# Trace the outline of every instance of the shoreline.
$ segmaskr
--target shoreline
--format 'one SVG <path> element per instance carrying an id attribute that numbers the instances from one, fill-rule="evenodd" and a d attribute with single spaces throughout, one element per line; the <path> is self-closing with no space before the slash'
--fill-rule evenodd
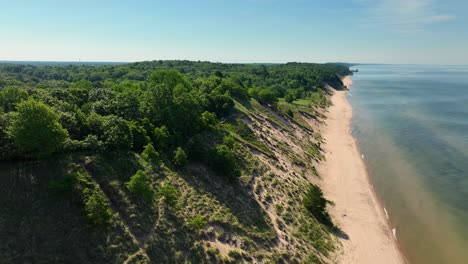
<path id="1" fill-rule="evenodd" d="M 326 124 L 321 130 L 325 141 L 323 148 L 325 152 L 326 160 L 319 167 L 319 171 L 323 178 L 321 185 L 326 198 L 334 202 L 334 206 L 329 207 L 329 212 L 341 231 L 337 239 L 343 244 L 342 251 L 337 257 L 338 263 L 385 263 L 393 264 L 406 263 L 404 256 L 400 250 L 384 208 L 379 201 L 370 182 L 365 164 L 356 142 L 351 133 L 352 108 L 346 97 L 346 90 L 340 91 L 334 91 L 331 97 L 332 105 L 328 108 Z M 346 76 L 343 80 L 344 85 L 349 89 L 352 84 L 351 76 Z"/>

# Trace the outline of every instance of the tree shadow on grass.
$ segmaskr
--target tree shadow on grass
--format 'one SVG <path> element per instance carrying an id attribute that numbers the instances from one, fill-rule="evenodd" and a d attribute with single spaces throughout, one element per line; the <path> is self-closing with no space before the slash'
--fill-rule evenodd
<path id="1" fill-rule="evenodd" d="M 127 255 L 134 253 L 137 249 L 119 222 L 114 222 L 107 228 L 102 227 L 92 228 L 88 225 L 82 205 L 69 196 L 57 196 L 50 193 L 49 184 L 51 180 L 60 180 L 69 172 L 70 166 L 74 167 L 73 158 L 66 156 L 59 160 L 4 163 L 0 164 L 0 236 L 4 242 L 0 247 L 0 259 L 6 263 L 111 263 L 120 262 Z"/>
<path id="2" fill-rule="evenodd" d="M 109 153 L 105 155 L 97 155 L 90 159 L 84 161 L 84 166 L 88 172 L 96 181 L 109 199 L 112 209 L 117 212 L 123 221 L 129 228 L 131 232 L 140 243 L 143 243 L 153 227 L 156 220 L 157 211 L 152 204 L 130 194 L 128 192 L 125 187 L 125 183 L 139 170 L 144 169 L 135 155 L 131 153 Z"/>

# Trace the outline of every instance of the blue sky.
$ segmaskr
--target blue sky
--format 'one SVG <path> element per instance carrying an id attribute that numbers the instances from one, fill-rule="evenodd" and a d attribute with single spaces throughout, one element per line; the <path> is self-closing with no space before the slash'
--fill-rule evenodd
<path id="1" fill-rule="evenodd" d="M 468 18 L 465 13 L 468 9 L 468 0 L 335 0 L 331 1 L 297 0 L 280 1 L 270 0 L 240 0 L 234 1 L 212 0 L 186 1 L 148 1 L 101 1 L 97 0 L 65 1 L 52 0 L 34 1 L 0 1 L 0 60 L 95 61 L 136 61 L 160 59 L 182 59 L 227 62 L 282 62 L 293 61 L 316 62 L 342 61 L 353 62 L 436 64 L 468 64 Z"/>

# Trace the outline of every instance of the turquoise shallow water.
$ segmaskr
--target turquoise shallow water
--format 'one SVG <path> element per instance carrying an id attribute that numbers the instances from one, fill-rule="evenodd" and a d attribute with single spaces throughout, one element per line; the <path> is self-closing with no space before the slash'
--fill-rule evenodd
<path id="1" fill-rule="evenodd" d="M 362 65 L 354 67 L 360 71 L 354 75 L 351 90 L 347 95 L 353 107 L 353 134 L 365 159 L 371 181 L 379 198 L 388 212 L 392 226 L 396 228 L 396 235 L 403 252 L 411 263 L 468 263 L 468 66 L 424 66 L 402 65 Z"/>

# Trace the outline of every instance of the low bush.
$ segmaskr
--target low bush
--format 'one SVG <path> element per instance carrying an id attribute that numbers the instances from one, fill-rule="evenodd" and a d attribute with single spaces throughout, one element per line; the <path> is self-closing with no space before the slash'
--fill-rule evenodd
<path id="1" fill-rule="evenodd" d="M 177 167 L 183 167 L 186 165 L 187 161 L 187 156 L 184 150 L 180 147 L 178 147 L 174 153 L 174 157 L 173 162 Z"/>
<path id="2" fill-rule="evenodd" d="M 157 194 L 158 198 L 164 198 L 167 205 L 168 204 L 170 206 L 175 206 L 177 202 L 177 191 L 175 187 L 171 185 L 167 184 L 160 186 L 157 191 Z"/>
<path id="3" fill-rule="evenodd" d="M 200 216 L 196 216 L 192 218 L 190 218 L 187 222 L 187 226 L 191 229 L 195 231 L 197 231 L 203 228 L 207 225 L 207 221 L 202 217 Z"/>

